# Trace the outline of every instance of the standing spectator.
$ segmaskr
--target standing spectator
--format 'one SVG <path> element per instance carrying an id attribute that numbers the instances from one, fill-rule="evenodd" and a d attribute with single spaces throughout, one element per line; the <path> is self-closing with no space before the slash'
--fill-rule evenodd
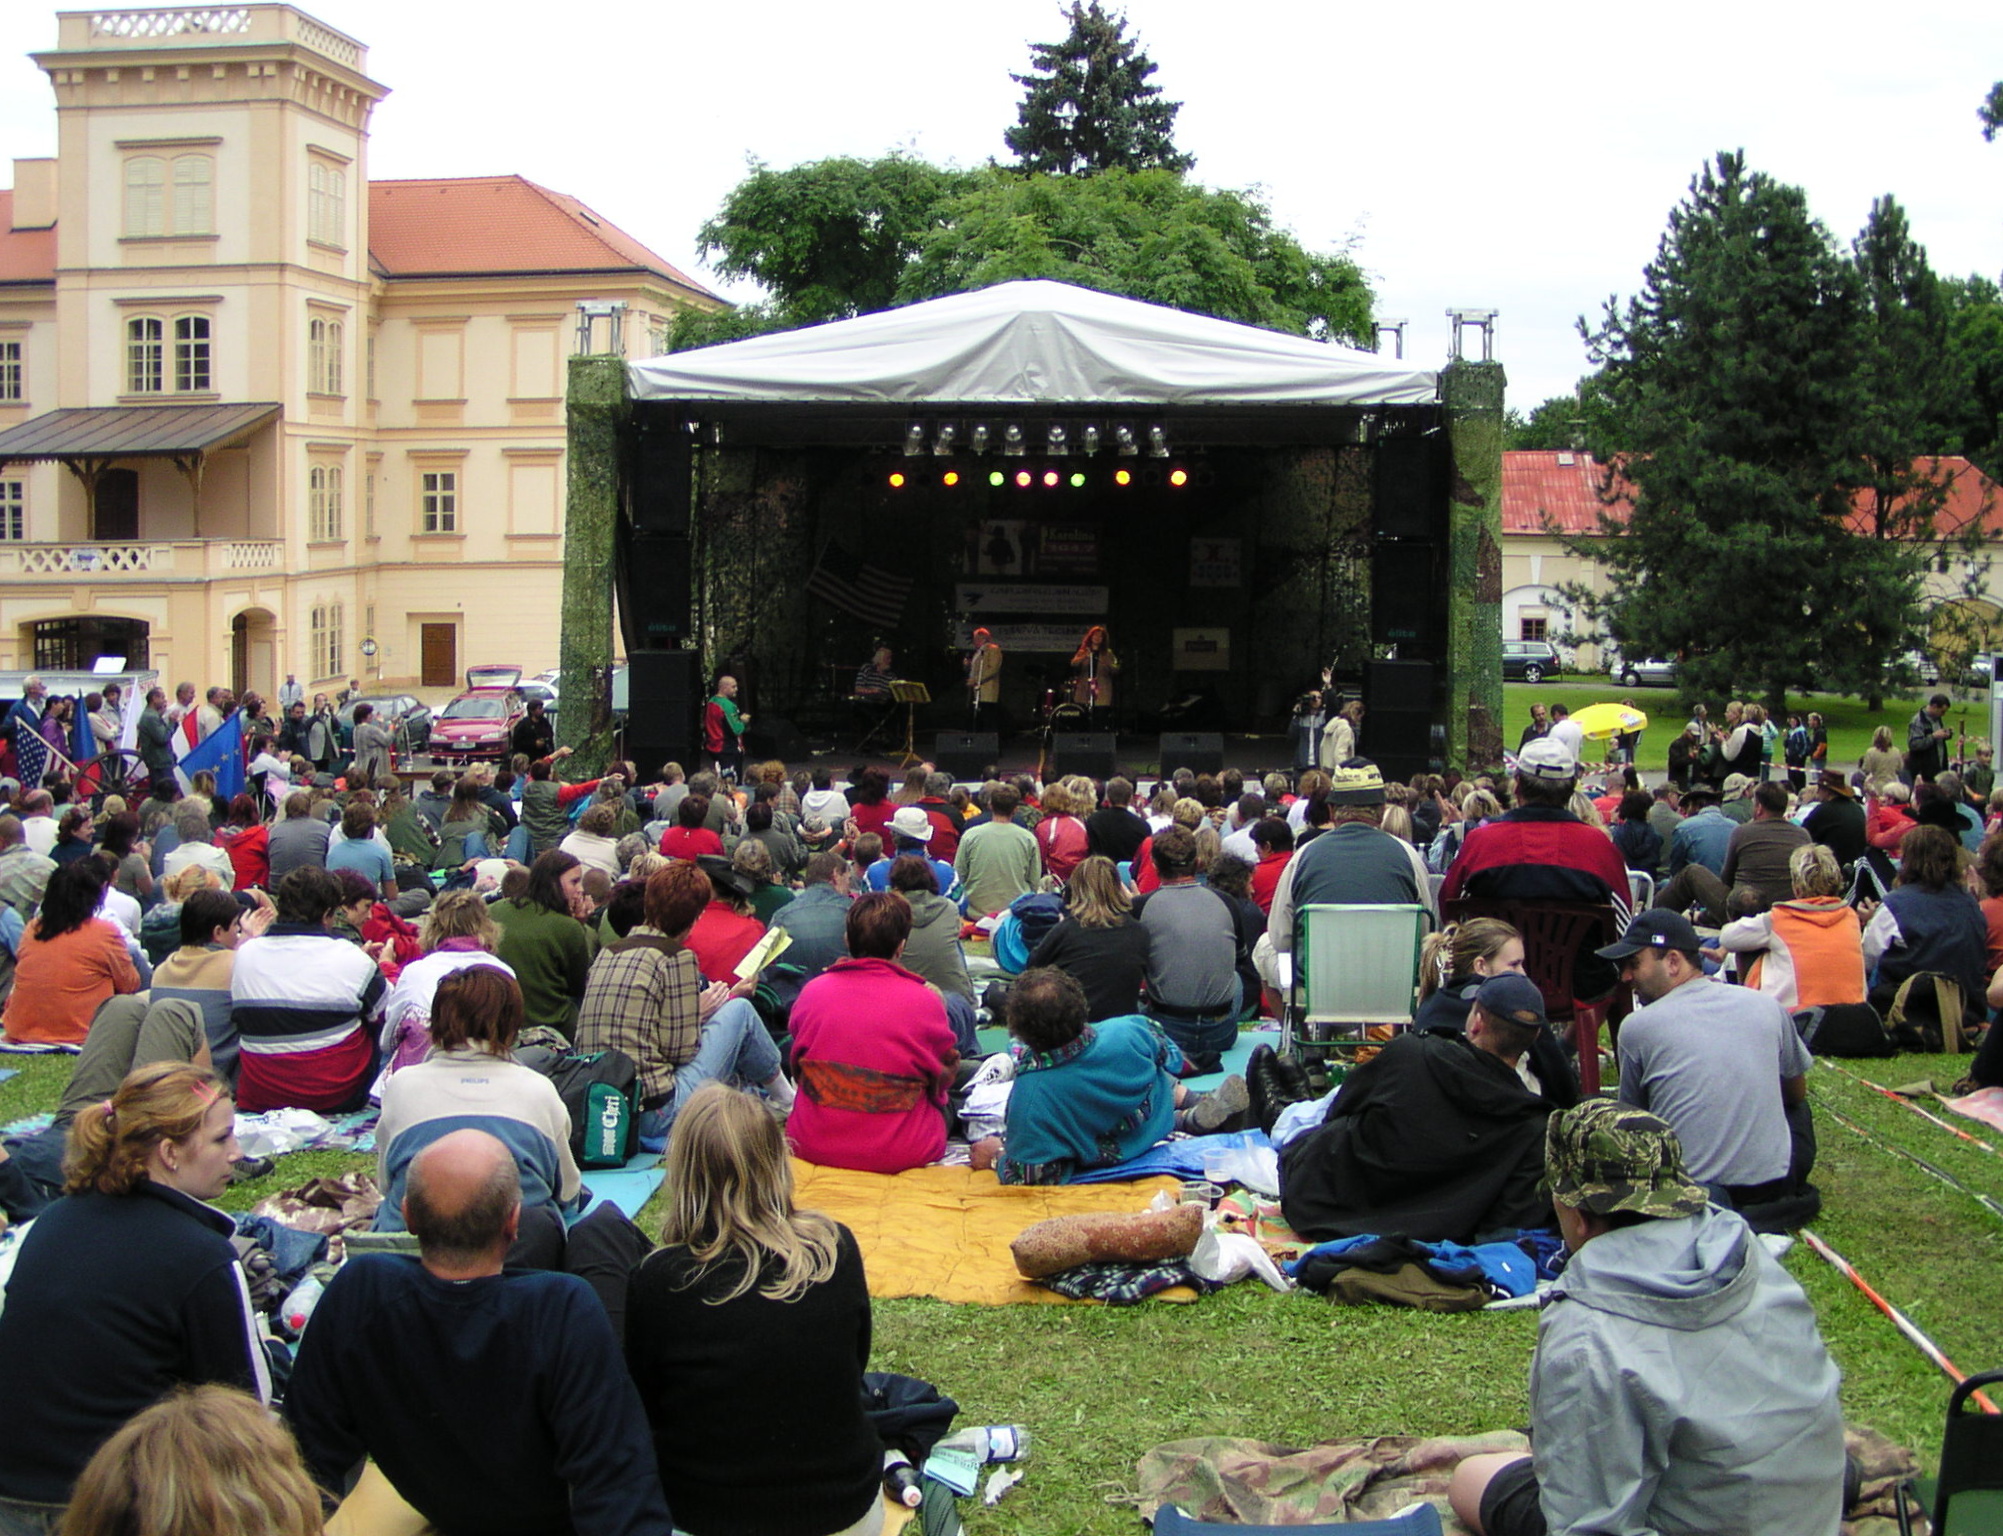
<path id="1" fill-rule="evenodd" d="M 586 924 L 592 919 L 591 905 L 583 890 L 584 868 L 575 857 L 554 848 L 534 860 L 523 895 L 495 902 L 489 910 L 502 933 L 495 952 L 515 973 L 523 991 L 526 1024 L 555 1028 L 567 1038 L 574 1038 L 576 1010 L 584 992 L 595 945 Z"/>
<path id="2" fill-rule="evenodd" d="M 1518 748 L 1518 752 L 1531 741 L 1543 737 L 1549 733 L 1550 723 L 1546 705 L 1540 702 L 1533 702 L 1530 707 L 1530 720 L 1520 735 Z"/>
<path id="3" fill-rule="evenodd" d="M 538 697 L 528 700 L 524 716 L 515 726 L 510 735 L 510 752 L 527 758 L 532 762 L 554 754 L 556 746 L 553 724 L 547 718 L 545 702 Z"/>
<path id="4" fill-rule="evenodd" d="M 392 773 L 395 736 L 392 726 L 377 722 L 375 705 L 365 702 L 355 706 L 352 717 L 354 757 L 349 770 L 350 783 L 372 784 L 377 778 Z"/>
<path id="5" fill-rule="evenodd" d="M 330 1115 L 359 1108 L 376 1069 L 375 1032 L 387 984 L 371 956 L 328 930 L 328 922 L 341 906 L 341 882 L 323 868 L 294 869 L 277 885 L 277 917 L 266 933 L 238 946 L 231 976 L 232 1017 L 240 1042 L 240 1102 L 247 1114 L 282 1108 L 303 1108 Z"/>
<path id="6" fill-rule="evenodd" d="M 1324 770 L 1332 770 L 1359 755 L 1361 723 L 1366 712 L 1361 700 L 1352 700 L 1345 704 L 1328 720 L 1322 735 L 1318 764 Z"/>
<path id="7" fill-rule="evenodd" d="M 91 857 L 56 869 L 48 881 L 37 916 L 27 924 L 16 953 L 14 985 L 4 1007 L 4 1037 L 12 1044 L 76 1045 L 82 1042 L 99 1007 L 114 995 L 138 991 L 143 984 L 120 926 L 96 915 L 109 877 L 105 864 Z"/>
<path id="8" fill-rule="evenodd" d="M 1860 766 L 1863 773 L 1867 790 L 1898 780 L 1905 769 L 1905 757 L 1895 748 L 1892 727 L 1881 725 L 1875 729 L 1870 744 L 1860 759 Z M 1917 725 L 1920 717 L 1916 717 L 1913 724 Z"/>
<path id="9" fill-rule="evenodd" d="M 1943 693 L 1935 693 L 1908 724 L 1906 757 L 1903 766 L 1908 779 L 1917 782 L 1929 782 L 1948 768 L 1949 744 L 1953 731 L 1945 725 L 1944 717 L 1951 704 L 1949 696 Z"/>
<path id="10" fill-rule="evenodd" d="M 741 776 L 743 760 L 743 737 L 751 717 L 740 712 L 736 702 L 739 686 L 736 677 L 723 675 L 718 678 L 715 691 L 704 709 L 704 744 L 713 770 L 733 778 Z"/>

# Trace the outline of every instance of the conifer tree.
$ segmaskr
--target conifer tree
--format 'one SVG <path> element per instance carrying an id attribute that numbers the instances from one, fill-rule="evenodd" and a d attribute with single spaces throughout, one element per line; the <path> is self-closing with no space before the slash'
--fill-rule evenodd
<path id="1" fill-rule="evenodd" d="M 1031 73 L 1010 76 L 1024 89 L 1018 124 L 1004 131 L 1005 144 L 1030 173 L 1088 174 L 1109 169 L 1187 171 L 1195 159 L 1177 150 L 1171 137 L 1180 104 L 1162 99 L 1160 88 L 1148 82 L 1157 67 L 1126 34 L 1125 15 L 1105 11 L 1098 0 L 1071 0 L 1069 35 L 1059 43 L 1033 44 Z"/>

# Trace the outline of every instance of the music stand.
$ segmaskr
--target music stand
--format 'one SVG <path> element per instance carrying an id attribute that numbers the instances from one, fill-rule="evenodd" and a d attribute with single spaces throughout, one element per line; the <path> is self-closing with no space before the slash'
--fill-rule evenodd
<path id="1" fill-rule="evenodd" d="M 915 712 L 918 705 L 931 703 L 928 687 L 921 682 L 898 679 L 891 682 L 891 692 L 894 700 L 905 705 L 907 712 L 907 735 L 903 754 L 899 766 L 907 767 L 924 759 L 915 749 Z"/>

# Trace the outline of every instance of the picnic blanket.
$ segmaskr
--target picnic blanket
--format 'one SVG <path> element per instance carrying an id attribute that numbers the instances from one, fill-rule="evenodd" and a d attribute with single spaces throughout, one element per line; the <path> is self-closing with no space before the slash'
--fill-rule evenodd
<path id="1" fill-rule="evenodd" d="M 1942 1097 L 1941 1101 L 1950 1111 L 1982 1122 L 1999 1130 L 2003 1130 L 2003 1087 L 1987 1087 L 1958 1098 Z"/>
<path id="2" fill-rule="evenodd" d="M 925 1296 L 971 1304 L 1056 1303 L 1069 1300 L 1018 1275 L 1008 1245 L 1026 1228 L 1049 1217 L 1092 1212 L 1139 1212 L 1162 1190 L 1175 1199 L 1179 1184 L 1170 1178 L 1088 1186 L 1001 1186 L 992 1172 L 977 1172 L 965 1167 L 929 1166 L 890 1176 L 820 1166 L 793 1161 L 796 1205 L 825 1213 L 849 1227 L 858 1241 L 873 1297 Z M 1160 1299 L 1195 1300 L 1197 1293 L 1177 1286 Z"/>
<path id="3" fill-rule="evenodd" d="M 659 1153 L 640 1152 L 619 1169 L 588 1169 L 582 1171 L 582 1182 L 592 1196 L 578 1212 L 578 1220 L 601 1204 L 609 1203 L 617 1207 L 630 1219 L 637 1220 L 641 1210 L 666 1178 Z"/>
<path id="4" fill-rule="evenodd" d="M 1514 1430 L 1458 1437 L 1391 1436 L 1332 1440 L 1301 1449 L 1244 1439 L 1205 1437 L 1166 1443 L 1149 1450 L 1138 1462 L 1139 1511 L 1149 1519 L 1161 1504 L 1174 1504 L 1198 1520 L 1247 1525 L 1288 1525 L 1385 1519 L 1417 1500 L 1434 1505 L 1449 1536 L 1467 1536 L 1467 1528 L 1454 1517 L 1446 1495 L 1452 1472 L 1464 1457 L 1487 1452 L 1528 1452 L 1528 1440 Z M 1896 1480 L 1913 1472 L 1913 1455 L 1869 1428 L 1846 1427 L 1846 1448 L 1861 1466 L 1862 1487 L 1842 1526 L 1843 1536 L 1890 1536 L 1896 1529 Z"/>
<path id="5" fill-rule="evenodd" d="M 1258 1044 L 1276 1045 L 1272 1028 L 1242 1030 L 1236 1043 L 1222 1055 L 1222 1064 L 1216 1072 L 1182 1079 L 1194 1091 L 1208 1091 L 1219 1086 L 1228 1074 L 1244 1075 L 1252 1052 Z M 991 1054 L 1008 1050 L 1010 1042 L 1007 1031 L 1004 1027 L 990 1025 L 977 1030 L 977 1039 L 983 1052 Z"/>

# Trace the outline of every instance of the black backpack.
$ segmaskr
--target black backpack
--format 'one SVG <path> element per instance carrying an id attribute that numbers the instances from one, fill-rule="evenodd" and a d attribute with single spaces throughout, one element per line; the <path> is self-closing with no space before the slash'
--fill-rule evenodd
<path id="1" fill-rule="evenodd" d="M 1805 1045 L 1817 1056 L 1844 1058 L 1885 1058 L 1897 1054 L 1898 1046 L 1873 1006 L 1866 1002 L 1814 1007 L 1796 1012 L 1793 1017 Z"/>
<path id="2" fill-rule="evenodd" d="M 623 1166 L 632 1154 L 637 1138 L 639 1075 L 637 1064 L 627 1054 L 613 1048 L 591 1053 L 571 1052 L 557 1058 L 546 1069 L 571 1118 L 570 1147 L 580 1168 L 614 1168 Z"/>

